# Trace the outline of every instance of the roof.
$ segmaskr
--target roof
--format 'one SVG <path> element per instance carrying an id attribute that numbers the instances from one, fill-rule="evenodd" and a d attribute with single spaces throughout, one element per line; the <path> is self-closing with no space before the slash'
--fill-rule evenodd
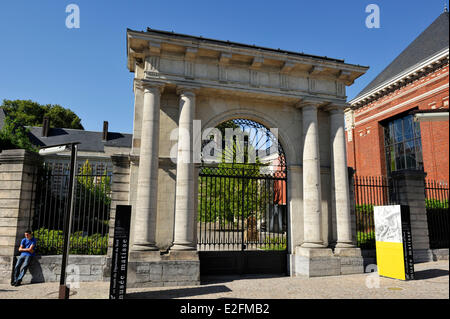
<path id="1" fill-rule="evenodd" d="M 261 50 L 274 52 L 287 54 L 296 55 L 304 57 L 318 58 L 327 60 L 335 62 L 344 63 L 344 59 L 337 59 L 324 56 L 319 56 L 310 54 L 306 54 L 302 52 L 296 52 L 259 46 L 246 44 L 235 42 L 202 37 L 203 36 L 195 36 L 172 32 L 161 30 L 153 29 L 148 27 L 146 33 L 153 33 L 191 39 L 198 41 L 208 42 L 223 45 L 242 47 L 253 49 L 257 49 Z M 134 30 L 128 29 L 128 31 L 139 32 Z"/>
<path id="2" fill-rule="evenodd" d="M 449 12 L 444 12 L 424 31 L 405 49 L 371 82 L 353 99 L 356 99 L 376 88 L 385 82 L 391 79 L 403 71 L 429 58 L 444 49 L 449 47 Z"/>
<path id="3" fill-rule="evenodd" d="M 176 33 L 172 31 L 168 31 L 153 29 L 148 27 L 146 31 L 140 31 L 134 30 L 127 28 L 127 33 L 131 32 L 139 34 L 150 34 L 162 36 L 169 36 L 174 38 L 178 38 L 184 40 L 193 41 L 199 43 L 208 43 L 218 45 L 222 45 L 232 47 L 258 50 L 262 52 L 264 51 L 268 52 L 301 57 L 306 58 L 318 59 L 336 63 L 343 63 L 350 66 L 360 67 L 365 68 L 369 68 L 366 66 L 362 66 L 358 64 L 354 64 L 346 63 L 344 59 L 338 59 L 325 56 L 314 55 L 301 52 L 297 52 L 285 50 L 279 48 L 277 49 L 259 46 L 240 43 L 227 40 L 226 41 L 198 36 L 189 35 L 180 33 Z M 128 47 L 128 36 L 127 38 L 127 49 Z"/>
<path id="4" fill-rule="evenodd" d="M 89 131 L 77 129 L 59 128 L 50 128 L 47 138 L 42 136 L 42 127 L 32 126 L 26 126 L 29 130 L 29 137 L 32 144 L 38 147 L 57 145 L 75 142 L 79 142 L 78 150 L 92 152 L 104 152 L 104 147 L 119 147 L 132 148 L 132 134 L 113 132 L 108 132 L 108 139 L 103 142 L 103 132 Z M 0 130 L 3 128 L 6 115 L 3 108 L 0 108 Z"/>
<path id="5" fill-rule="evenodd" d="M 28 127 L 30 131 L 30 139 L 33 145 L 40 147 L 56 145 L 73 142 L 80 142 L 78 149 L 79 151 L 100 152 L 104 152 L 104 147 L 124 147 L 131 148 L 132 144 L 132 134 L 112 132 L 108 132 L 108 137 L 107 141 L 102 141 L 103 134 L 102 132 L 88 131 L 75 129 L 57 128 L 50 128 L 48 137 L 42 137 L 42 127 Z"/>

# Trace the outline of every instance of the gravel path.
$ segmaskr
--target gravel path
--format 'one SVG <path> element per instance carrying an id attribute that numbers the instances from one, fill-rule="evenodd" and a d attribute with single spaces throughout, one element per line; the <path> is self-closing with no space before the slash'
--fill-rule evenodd
<path id="1" fill-rule="evenodd" d="M 416 280 L 404 281 L 380 277 L 375 274 L 364 274 L 315 278 L 295 277 L 243 276 L 239 277 L 235 276 L 202 278 L 202 286 L 176 287 L 132 288 L 127 290 L 127 298 L 137 298 L 168 299 L 172 298 L 195 299 L 239 298 L 258 299 L 338 299 L 342 298 L 350 299 L 449 299 L 449 260 L 434 262 L 415 264 Z M 58 298 L 58 283 L 43 283 L 12 287 L 6 284 L 0 284 L 0 299 L 18 299 L 26 297 L 28 299 L 53 299 Z M 80 283 L 80 288 L 72 288 L 70 299 L 108 299 L 109 282 L 91 282 L 89 283 Z"/>

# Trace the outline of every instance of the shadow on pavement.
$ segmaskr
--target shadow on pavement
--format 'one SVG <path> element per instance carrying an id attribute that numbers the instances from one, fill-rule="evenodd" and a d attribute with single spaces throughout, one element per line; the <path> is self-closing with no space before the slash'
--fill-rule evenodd
<path id="1" fill-rule="evenodd" d="M 198 296 L 217 293 L 224 293 L 233 291 L 228 288 L 228 287 L 221 285 L 217 286 L 198 287 L 190 288 L 181 288 L 166 290 L 150 291 L 146 292 L 126 293 L 126 299 L 163 299 L 182 298 L 194 296 Z"/>
<path id="2" fill-rule="evenodd" d="M 255 279 L 275 278 L 286 277 L 286 275 L 282 274 L 266 274 L 268 275 L 261 274 L 257 274 L 253 275 L 250 274 L 246 275 L 224 275 L 216 276 L 212 275 L 208 276 L 201 276 L 201 284 L 203 285 L 232 282 L 236 280 Z"/>
<path id="3" fill-rule="evenodd" d="M 415 280 L 421 280 L 435 278 L 449 275 L 449 271 L 448 270 L 436 269 L 426 269 L 428 270 L 416 271 L 415 274 Z"/>

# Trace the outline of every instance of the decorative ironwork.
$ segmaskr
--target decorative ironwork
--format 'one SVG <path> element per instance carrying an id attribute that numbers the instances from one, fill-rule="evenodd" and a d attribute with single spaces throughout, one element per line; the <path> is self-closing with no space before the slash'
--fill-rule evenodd
<path id="1" fill-rule="evenodd" d="M 225 129 L 231 129 L 246 136 L 244 140 L 244 145 L 240 145 L 236 138 L 228 140 L 228 148 L 223 148 L 222 159 L 220 163 L 202 163 L 199 174 L 199 188 L 197 229 L 198 251 L 246 251 L 250 250 L 269 251 L 285 251 L 287 247 L 287 175 L 284 151 L 275 134 L 260 124 L 250 120 L 242 119 L 237 119 L 223 123 L 217 127 L 222 133 L 223 146 L 226 144 Z M 252 163 L 249 153 L 256 150 L 256 157 Z M 243 152 L 241 157 L 237 156 L 239 152 Z M 243 163 L 238 160 L 244 158 Z"/>
<path id="2" fill-rule="evenodd" d="M 92 165 L 86 162 L 80 163 L 78 173 L 75 178 L 74 213 L 71 227 L 70 248 L 70 253 L 84 255 L 101 255 L 106 254 L 108 245 L 109 217 L 111 197 L 111 179 L 112 175 L 104 164 Z M 64 219 L 68 216 L 69 209 L 68 205 L 69 169 L 69 164 L 65 162 L 44 163 L 44 164 L 34 178 L 36 185 L 31 207 L 34 211 L 32 220 L 29 221 L 29 226 L 33 231 L 37 241 L 38 255 L 55 255 L 62 254 L 63 244 Z"/>
<path id="3" fill-rule="evenodd" d="M 447 183 L 442 183 L 432 180 L 427 179 L 425 182 L 425 187 L 426 207 L 428 228 L 430 247 L 432 249 L 449 248 L 449 233 L 450 235 L 449 226 L 449 188 Z"/>
<path id="4" fill-rule="evenodd" d="M 375 249 L 375 237 L 374 214 L 374 206 L 379 205 L 393 205 L 397 204 L 395 186 L 392 179 L 381 176 L 354 176 L 355 211 L 356 223 L 357 246 L 363 249 Z"/>

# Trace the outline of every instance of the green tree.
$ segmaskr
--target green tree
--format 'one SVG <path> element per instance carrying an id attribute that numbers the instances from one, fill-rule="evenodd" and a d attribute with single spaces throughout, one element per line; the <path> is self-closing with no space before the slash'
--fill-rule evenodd
<path id="1" fill-rule="evenodd" d="M 3 100 L 3 104 L 1 106 L 8 117 L 13 118 L 21 124 L 25 126 L 42 126 L 44 117 L 48 117 L 50 120 L 51 127 L 79 129 L 84 129 L 81 123 L 81 119 L 72 111 L 57 104 L 53 105 L 50 104 L 42 105 L 36 102 L 29 100 Z"/>
<path id="2" fill-rule="evenodd" d="M 30 100 L 3 100 L 3 104 L 0 106 L 4 111 L 6 116 L 2 130 L 0 130 L 0 151 L 4 149 L 10 149 L 21 148 L 33 151 L 36 151 L 29 139 L 29 131 L 26 126 L 42 126 L 44 117 L 49 117 L 51 127 L 79 129 L 84 129 L 81 124 L 81 120 L 74 112 L 59 105 L 41 105 Z"/>
<path id="3" fill-rule="evenodd" d="M 0 131 L 0 151 L 7 149 L 26 149 L 32 151 L 36 151 L 31 142 L 28 136 L 29 130 L 22 125 L 20 123 L 17 119 L 6 117 L 3 128 Z"/>
<path id="4" fill-rule="evenodd" d="M 110 194 L 111 190 L 111 177 L 108 176 L 106 170 L 105 170 L 102 175 L 94 173 L 92 167 L 87 159 L 77 174 L 77 188 L 75 194 L 74 221 L 74 231 L 81 231 L 86 232 L 91 235 L 97 232 L 103 234 L 107 233 L 109 218 L 109 214 L 106 214 L 109 210 L 111 202 Z"/>
<path id="5" fill-rule="evenodd" d="M 199 193 L 201 193 L 198 205 L 198 221 L 205 222 L 219 222 L 221 227 L 230 228 L 235 228 L 235 223 L 241 225 L 243 220 L 253 214 L 255 217 L 260 218 L 265 214 L 267 206 L 270 202 L 273 189 L 273 184 L 268 180 L 259 180 L 255 178 L 261 175 L 261 168 L 268 165 L 262 163 L 257 156 L 254 164 L 248 164 L 248 154 L 252 153 L 256 153 L 254 146 L 249 143 L 238 143 L 233 139 L 230 149 L 223 149 L 221 162 L 213 166 L 203 166 L 199 181 Z M 228 121 L 220 124 L 217 128 L 222 132 L 222 146 L 225 147 L 225 128 L 236 129 L 240 127 L 232 121 Z M 237 154 L 243 154 L 244 163 L 237 163 L 238 158 Z"/>
<path id="6" fill-rule="evenodd" d="M 83 165 L 80 169 L 77 177 L 77 181 L 80 186 L 86 188 L 89 192 L 94 193 L 98 198 L 102 198 L 109 199 L 108 195 L 111 189 L 111 178 L 107 175 L 106 168 L 101 176 L 93 174 L 93 170 L 91 165 L 87 159 Z"/>

